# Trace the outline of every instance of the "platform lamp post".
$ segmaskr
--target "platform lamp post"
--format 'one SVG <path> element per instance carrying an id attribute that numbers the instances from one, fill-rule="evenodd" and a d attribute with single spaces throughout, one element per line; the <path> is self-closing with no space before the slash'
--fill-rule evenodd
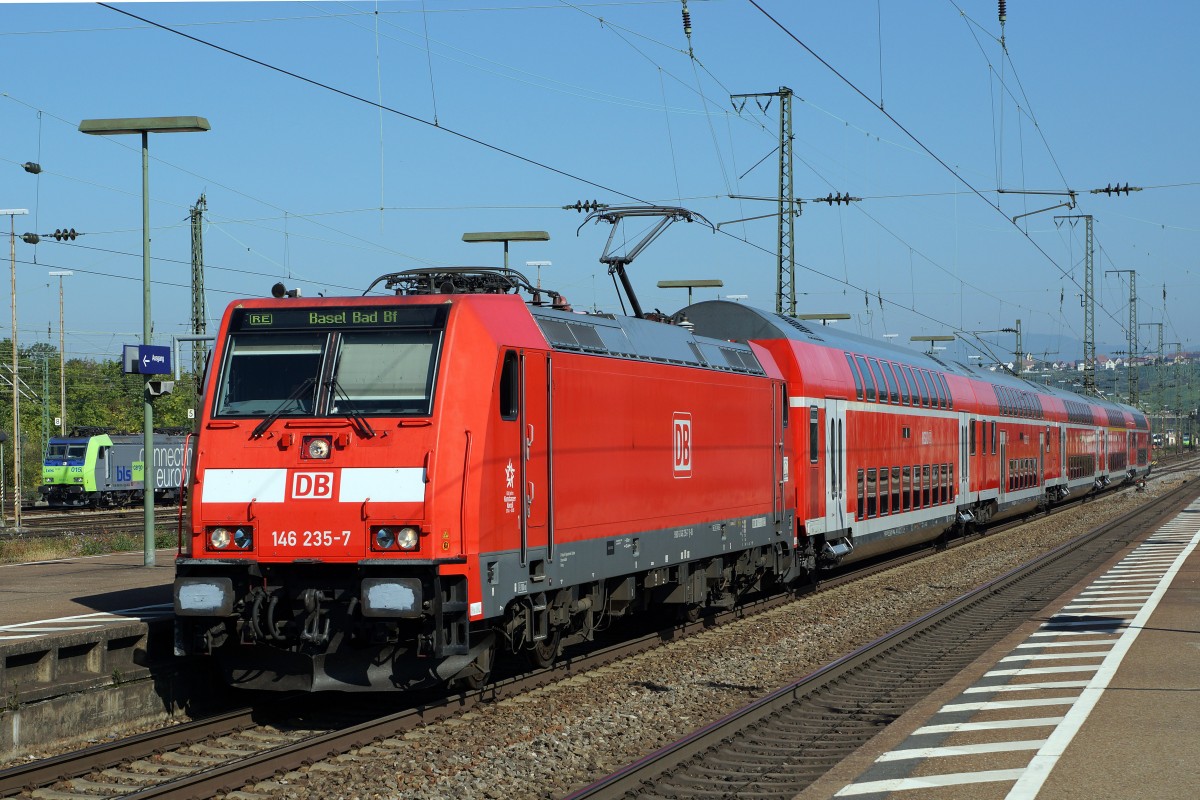
<path id="1" fill-rule="evenodd" d="M 719 279 L 691 279 L 687 280 L 660 280 L 657 284 L 658 288 L 686 288 L 688 291 L 688 296 L 687 303 L 689 307 L 692 303 L 692 294 L 694 288 L 718 288 L 723 287 L 723 280 Z"/>
<path id="2" fill-rule="evenodd" d="M 49 277 L 58 277 L 59 281 L 60 363 L 60 435 L 65 436 L 65 343 L 63 278 L 74 274 L 71 270 L 55 270 L 48 273 Z"/>
<path id="3" fill-rule="evenodd" d="M 829 312 L 823 313 L 814 313 L 798 314 L 794 315 L 796 319 L 803 320 L 821 321 L 822 325 L 827 325 L 829 321 L 848 320 L 852 318 L 849 313 Z"/>
<path id="4" fill-rule="evenodd" d="M 491 242 L 503 242 L 504 268 L 509 269 L 509 246 L 511 241 L 547 241 L 551 238 L 547 231 L 500 231 L 498 232 L 467 232 L 462 235 L 462 241 L 470 243 Z"/>
<path id="5" fill-rule="evenodd" d="M 205 118 L 196 116 L 171 116 L 167 117 L 98 119 L 83 120 L 79 127 L 80 132 L 95 135 L 116 135 L 141 134 L 143 258 L 143 345 L 150 345 L 152 324 L 151 309 L 149 188 L 148 142 L 150 133 L 202 132 L 210 130 L 210 125 Z M 151 375 L 145 375 L 144 394 L 143 453 L 144 561 L 145 566 L 155 566 L 153 466 L 153 409 L 149 383 Z"/>
<path id="6" fill-rule="evenodd" d="M 933 355 L 935 342 L 951 342 L 956 340 L 956 337 L 952 335 L 912 335 L 909 340 L 915 342 L 920 341 L 930 343 L 926 354 Z"/>
<path id="7" fill-rule="evenodd" d="M 0 214 L 10 216 L 10 266 L 11 288 L 11 313 L 12 331 L 11 342 L 13 399 L 12 400 L 12 413 L 14 444 L 13 450 L 14 510 L 14 529 L 19 530 L 21 526 L 20 476 L 21 466 L 21 442 L 19 422 L 19 406 L 20 386 L 18 364 L 17 310 L 16 306 L 17 298 L 15 260 L 15 216 L 28 214 L 28 209 L 0 209 Z"/>

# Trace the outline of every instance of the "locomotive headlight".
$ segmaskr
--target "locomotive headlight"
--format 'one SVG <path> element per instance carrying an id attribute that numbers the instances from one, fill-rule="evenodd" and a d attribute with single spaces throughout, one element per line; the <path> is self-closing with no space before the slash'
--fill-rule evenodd
<path id="1" fill-rule="evenodd" d="M 411 526 L 406 526 L 398 528 L 386 526 L 373 529 L 373 542 L 375 550 L 392 550 L 399 549 L 405 551 L 413 551 L 419 547 L 420 539 L 420 532 L 418 528 Z"/>
<path id="2" fill-rule="evenodd" d="M 244 550 L 253 549 L 253 528 L 249 526 L 242 526 L 234 528 L 218 526 L 209 530 L 209 549 L 214 550 L 239 549 Z"/>
<path id="3" fill-rule="evenodd" d="M 223 527 L 216 527 L 211 530 L 209 536 L 211 547 L 218 550 L 224 549 L 229 546 L 232 539 L 231 531 L 227 528 Z"/>
<path id="4" fill-rule="evenodd" d="M 394 529 L 384 527 L 375 530 L 375 543 L 377 548 L 383 550 L 391 549 L 395 545 L 396 539 Z"/>
<path id="5" fill-rule="evenodd" d="M 412 527 L 404 527 L 399 532 L 397 539 L 400 549 L 408 551 L 416 549 L 419 543 L 419 533 L 417 529 Z"/>
<path id="6" fill-rule="evenodd" d="M 314 459 L 319 460 L 328 459 L 332 448 L 331 441 L 328 437 L 313 437 L 306 439 L 304 451 L 308 459 Z"/>

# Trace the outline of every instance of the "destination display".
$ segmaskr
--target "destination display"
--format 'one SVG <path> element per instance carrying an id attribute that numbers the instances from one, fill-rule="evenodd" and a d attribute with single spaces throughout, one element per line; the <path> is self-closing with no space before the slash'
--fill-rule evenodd
<path id="1" fill-rule="evenodd" d="M 297 307 L 258 309 L 236 309 L 230 325 L 231 331 L 247 331 L 337 329 L 342 330 L 388 328 L 443 328 L 447 309 L 446 304 L 424 305 L 405 306 Z"/>

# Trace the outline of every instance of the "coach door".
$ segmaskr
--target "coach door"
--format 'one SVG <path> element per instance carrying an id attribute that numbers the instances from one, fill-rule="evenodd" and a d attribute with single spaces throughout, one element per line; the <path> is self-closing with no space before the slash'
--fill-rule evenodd
<path id="1" fill-rule="evenodd" d="M 845 401 L 827 397 L 826 404 L 826 418 L 827 422 L 825 459 L 826 465 L 826 531 L 832 532 L 844 530 L 847 526 L 845 478 L 845 422 L 846 418 Z"/>
<path id="2" fill-rule="evenodd" d="M 1037 468 L 1037 475 L 1036 477 L 1038 485 L 1044 487 L 1045 483 L 1045 470 L 1046 434 L 1044 430 L 1039 433 L 1039 454 Z"/>
<path id="3" fill-rule="evenodd" d="M 959 412 L 960 440 L 959 461 L 960 465 L 958 495 L 958 503 L 967 503 L 970 489 L 970 470 L 969 443 L 971 431 L 969 427 L 974 425 L 974 421 L 969 418 L 967 412 Z"/>
<path id="4" fill-rule="evenodd" d="M 1009 466 L 1007 455 L 1007 432 L 1002 430 L 999 433 L 999 479 L 998 492 L 999 500 L 1003 503 L 1008 489 Z"/>
<path id="5" fill-rule="evenodd" d="M 551 359 L 544 353 L 527 351 L 522 356 L 522 380 L 520 390 L 521 447 L 520 472 L 523 499 L 521 511 L 521 562 L 530 566 L 530 577 L 536 580 L 544 576 L 542 558 L 549 558 L 552 545 L 552 487 L 550 483 L 550 465 L 552 408 L 550 392 Z"/>

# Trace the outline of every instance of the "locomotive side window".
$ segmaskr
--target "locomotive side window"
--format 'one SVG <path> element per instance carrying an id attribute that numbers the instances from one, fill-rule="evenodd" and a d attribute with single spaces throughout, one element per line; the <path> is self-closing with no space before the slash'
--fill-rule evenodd
<path id="1" fill-rule="evenodd" d="M 516 419 L 519 411 L 517 369 L 518 362 L 516 351 L 506 351 L 501 374 L 499 392 L 499 409 L 501 419 L 510 421 Z"/>
<path id="2" fill-rule="evenodd" d="M 313 414 L 326 335 L 322 333 L 260 334 L 240 333 L 232 336 L 217 398 L 216 414 L 226 416 L 259 416 L 270 414 L 297 416 Z"/>
<path id="3" fill-rule="evenodd" d="M 409 414 L 426 415 L 430 413 L 440 333 L 436 331 L 375 331 L 368 333 L 343 333 L 335 375 L 337 391 L 332 399 L 331 413 L 357 411 L 375 414 Z"/>

